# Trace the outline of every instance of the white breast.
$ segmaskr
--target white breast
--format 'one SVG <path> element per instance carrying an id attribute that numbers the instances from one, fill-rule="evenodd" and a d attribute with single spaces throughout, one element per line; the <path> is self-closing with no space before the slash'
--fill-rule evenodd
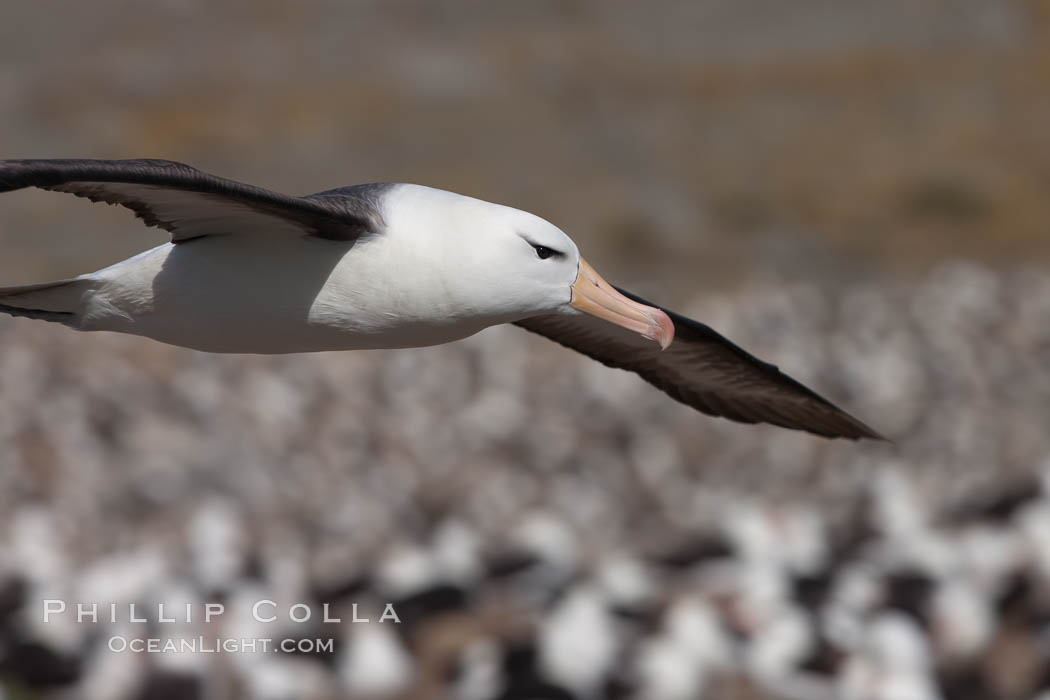
<path id="1" fill-rule="evenodd" d="M 398 256 L 393 240 L 382 236 L 355 243 L 276 234 L 261 234 L 257 236 L 210 236 L 175 245 L 165 244 L 90 276 L 100 283 L 85 300 L 83 323 L 84 330 L 110 330 L 147 336 L 167 343 L 213 352 L 275 353 L 421 346 L 451 341 L 471 334 L 488 325 L 485 321 L 441 315 L 441 304 L 415 293 L 396 279 L 410 262 Z"/>

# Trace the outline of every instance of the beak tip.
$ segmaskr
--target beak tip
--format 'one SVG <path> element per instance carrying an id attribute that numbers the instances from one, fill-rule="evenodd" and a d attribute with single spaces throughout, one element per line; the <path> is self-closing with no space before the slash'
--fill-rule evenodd
<path id="1" fill-rule="evenodd" d="M 581 257 L 576 281 L 571 285 L 570 306 L 579 311 L 610 322 L 659 344 L 662 351 L 670 345 L 675 335 L 675 327 L 667 313 L 660 309 L 627 297 L 603 280 Z"/>
<path id="2" fill-rule="evenodd" d="M 670 345 L 674 338 L 675 330 L 674 324 L 667 314 L 659 310 L 652 314 L 653 320 L 652 339 L 656 341 L 660 346 L 663 351 Z"/>

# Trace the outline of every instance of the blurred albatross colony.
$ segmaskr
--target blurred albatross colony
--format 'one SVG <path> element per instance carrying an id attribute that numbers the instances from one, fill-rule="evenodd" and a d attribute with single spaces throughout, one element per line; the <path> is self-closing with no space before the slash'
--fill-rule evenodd
<path id="1" fill-rule="evenodd" d="M 1033 268 L 1007 277 L 970 263 L 941 266 L 919 284 L 892 288 L 858 285 L 831 299 L 809 286 L 755 289 L 698 299 L 693 308 L 758 349 L 820 348 L 784 361 L 852 401 L 900 439 L 900 446 L 827 444 L 811 436 L 700 419 L 629 374 L 554 357 L 511 332 L 489 331 L 455 345 L 419 351 L 266 357 L 202 355 L 112 334 L 93 342 L 41 323 L 0 323 L 0 440 L 5 446 L 0 497 L 6 532 L 0 572 L 0 670 L 9 686 L 93 697 L 424 698 L 604 697 L 889 698 L 870 689 L 906 686 L 922 697 L 1022 698 L 1050 683 L 1050 659 L 1040 639 L 1050 612 L 1050 436 L 1037 416 L 1049 415 L 1045 368 L 1035 366 L 1050 348 L 1050 274 Z M 149 633 L 131 626 L 41 625 L 38 619 L 42 598 L 180 605 L 219 599 L 234 609 L 253 600 L 328 602 L 348 620 L 352 602 L 377 614 L 390 601 L 403 619 L 396 629 L 370 624 L 262 627 L 265 636 L 335 637 L 335 651 L 316 655 L 134 655 L 107 651 L 108 635 Z M 247 636 L 232 620 L 228 623 L 160 628 L 162 634 Z"/>

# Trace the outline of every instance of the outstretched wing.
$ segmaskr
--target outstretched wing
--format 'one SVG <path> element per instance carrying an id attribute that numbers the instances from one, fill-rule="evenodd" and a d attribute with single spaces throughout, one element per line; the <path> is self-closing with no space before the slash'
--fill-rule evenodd
<path id="1" fill-rule="evenodd" d="M 70 193 L 87 199 L 125 206 L 147 224 L 167 230 L 175 243 L 203 236 L 286 230 L 293 233 L 340 240 L 352 240 L 381 229 L 381 216 L 371 189 L 364 198 L 354 196 L 354 188 L 304 197 L 291 196 L 208 174 L 182 163 L 152 159 L 116 160 L 42 159 L 42 160 L 0 160 L 0 192 L 30 187 Z"/>
<path id="2" fill-rule="evenodd" d="M 588 356 L 608 366 L 632 371 L 673 398 L 704 413 L 746 423 L 763 422 L 829 437 L 884 439 L 875 431 L 770 364 L 757 359 L 706 325 L 664 309 L 675 325 L 675 340 L 662 352 L 656 344 L 606 321 L 584 314 L 552 314 L 523 319 L 515 324 Z M 621 293 L 643 304 L 657 306 L 621 289 Z"/>

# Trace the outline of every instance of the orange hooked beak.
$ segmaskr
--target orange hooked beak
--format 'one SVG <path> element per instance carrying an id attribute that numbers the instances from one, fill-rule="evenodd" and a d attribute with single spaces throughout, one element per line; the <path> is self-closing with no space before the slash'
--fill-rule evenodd
<path id="1" fill-rule="evenodd" d="M 672 321 L 662 310 L 633 301 L 619 292 L 602 278 L 586 261 L 580 258 L 578 276 L 571 288 L 572 292 L 570 306 L 583 312 L 610 322 L 658 343 L 662 349 L 666 349 L 673 339 L 675 330 Z"/>

